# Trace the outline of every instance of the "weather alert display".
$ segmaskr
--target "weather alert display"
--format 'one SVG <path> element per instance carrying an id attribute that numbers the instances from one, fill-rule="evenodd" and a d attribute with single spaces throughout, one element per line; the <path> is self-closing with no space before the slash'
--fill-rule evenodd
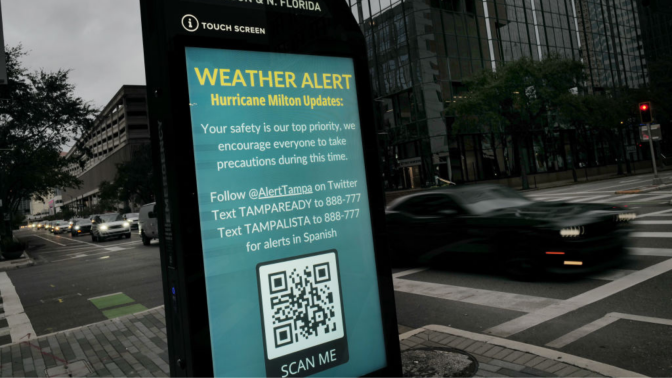
<path id="1" fill-rule="evenodd" d="M 214 369 L 216 376 L 350 376 L 363 375 L 387 366 L 375 264 L 353 60 L 344 58 L 186 47 L 187 74 L 207 296 Z"/>

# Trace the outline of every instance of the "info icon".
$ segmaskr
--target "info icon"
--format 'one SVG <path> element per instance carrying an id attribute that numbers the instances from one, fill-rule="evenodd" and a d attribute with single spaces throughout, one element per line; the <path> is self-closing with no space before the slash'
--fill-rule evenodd
<path id="1" fill-rule="evenodd" d="M 181 22 L 184 29 L 190 32 L 195 32 L 199 27 L 199 23 L 198 19 L 194 16 L 190 14 L 185 14 L 182 18 Z"/>
<path id="2" fill-rule="evenodd" d="M 322 252 L 257 264 L 257 271 L 266 367 L 267 376 L 308 376 L 347 362 L 349 358 L 344 316 L 337 253 L 336 249 Z"/>

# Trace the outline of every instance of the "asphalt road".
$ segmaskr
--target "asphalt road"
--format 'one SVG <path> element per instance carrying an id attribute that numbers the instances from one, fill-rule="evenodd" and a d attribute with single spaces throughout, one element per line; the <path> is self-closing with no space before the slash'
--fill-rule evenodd
<path id="1" fill-rule="evenodd" d="M 396 305 L 399 324 L 411 328 L 437 324 L 504 338 L 557 350 L 651 376 L 672 376 L 672 356 L 669 352 L 672 344 L 672 226 L 672 189 L 633 195 L 615 195 L 615 191 L 650 185 L 652 175 L 642 175 L 537 191 L 526 191 L 525 196 L 540 201 L 560 201 L 578 203 L 596 202 L 626 206 L 638 213 L 634 231 L 629 239 L 630 255 L 622 266 L 598 273 L 574 277 L 545 277 L 535 282 L 522 282 L 509 279 L 497 270 L 455 266 L 431 267 L 417 267 L 395 270 Z M 672 178 L 672 173 L 663 173 L 663 177 Z"/>
<path id="2" fill-rule="evenodd" d="M 623 266 L 595 274 L 570 278 L 545 277 L 534 282 L 513 281 L 495 269 L 454 266 L 411 267 L 394 271 L 398 324 L 412 328 L 438 324 L 542 346 L 652 376 L 672 376 L 672 356 L 669 352 L 672 333 L 672 189 L 634 195 L 615 195 L 614 191 L 649 185 L 651 174 L 549 189 L 528 191 L 524 195 L 539 201 L 560 201 L 578 203 L 597 202 L 627 206 L 640 214 L 635 223 L 636 231 L 630 239 L 631 254 Z M 29 252 L 36 262 L 36 266 L 7 272 L 36 334 L 42 335 L 92 323 L 130 312 L 163 305 L 159 250 L 157 241 L 144 247 L 135 233 L 132 238 L 93 243 L 89 235 L 72 239 L 69 235 L 52 235 L 44 231 L 25 230 L 17 232 L 17 237 L 30 242 Z M 663 177 L 672 179 L 672 173 L 663 173 Z"/>
<path id="3" fill-rule="evenodd" d="M 73 238 L 69 234 L 53 235 L 45 231 L 24 230 L 16 232 L 16 236 L 29 243 L 29 253 L 36 263 L 33 267 L 8 271 L 8 275 L 18 294 L 25 311 L 37 335 L 42 335 L 104 320 L 122 314 L 140 311 L 162 305 L 163 301 L 159 246 L 156 240 L 149 246 L 143 246 L 139 237 L 134 231 L 131 238 L 114 239 L 94 244 L 88 234 Z M 110 306 L 98 304 L 90 299 L 104 297 Z M 106 310 L 115 310 L 110 313 Z"/>

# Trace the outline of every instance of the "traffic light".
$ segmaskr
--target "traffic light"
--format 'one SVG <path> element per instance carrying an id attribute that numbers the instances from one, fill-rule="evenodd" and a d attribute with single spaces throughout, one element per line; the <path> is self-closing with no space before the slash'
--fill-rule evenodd
<path id="1" fill-rule="evenodd" d="M 639 104 L 639 108 L 641 121 L 643 124 L 647 124 L 652 122 L 652 119 L 651 106 L 650 102 L 644 102 Z"/>

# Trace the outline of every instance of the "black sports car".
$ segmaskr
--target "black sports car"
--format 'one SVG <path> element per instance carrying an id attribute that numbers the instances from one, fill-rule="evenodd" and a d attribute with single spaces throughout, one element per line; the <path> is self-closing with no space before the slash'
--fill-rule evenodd
<path id="1" fill-rule="evenodd" d="M 562 273 L 569 272 L 585 272 L 599 269 L 618 262 L 626 253 L 626 237 L 630 230 L 627 222 L 637 217 L 633 212 L 618 206 L 594 204 L 572 204 L 557 202 L 535 202 L 506 187 L 495 185 L 472 185 L 429 191 L 396 199 L 390 203 L 386 210 L 387 231 L 392 262 L 397 265 L 411 263 L 453 264 L 466 260 L 496 264 L 510 274 L 521 278 L 534 276 L 545 271 Z"/>

